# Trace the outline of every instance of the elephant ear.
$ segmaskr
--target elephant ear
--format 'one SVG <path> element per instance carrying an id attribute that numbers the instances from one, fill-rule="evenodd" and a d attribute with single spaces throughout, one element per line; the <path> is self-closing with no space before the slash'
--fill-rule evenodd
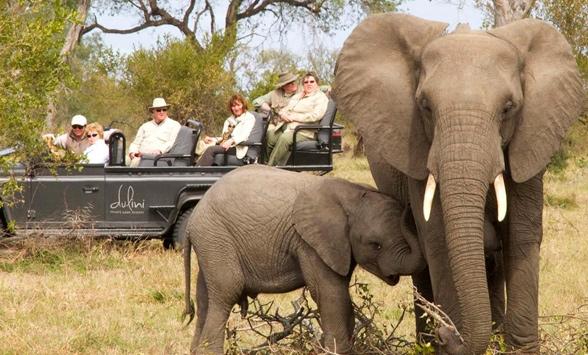
<path id="1" fill-rule="evenodd" d="M 563 35 L 550 25 L 542 21 L 531 19 L 524 19 L 490 31 L 489 33 L 510 43 L 520 51 L 524 66 L 524 103 L 521 112 L 521 121 L 509 144 L 508 153 L 512 178 L 517 182 L 524 182 L 539 173 L 547 164 L 560 147 L 560 143 L 570 126 L 585 109 L 585 94 L 581 77 L 569 45 Z"/>
<path id="2" fill-rule="evenodd" d="M 347 213 L 343 206 L 341 195 L 345 195 L 347 199 L 359 198 L 359 190 L 346 181 L 339 179 L 325 179 L 300 191 L 294 203 L 292 216 L 295 228 L 304 241 L 312 247 L 329 267 L 342 276 L 346 275 L 350 272 L 351 258 L 351 246 L 348 234 L 349 227 Z"/>
<path id="3" fill-rule="evenodd" d="M 395 13 L 370 15 L 356 27 L 345 42 L 336 64 L 333 95 L 339 109 L 345 116 L 353 121 L 367 146 L 380 153 L 388 163 L 409 176 L 419 179 L 425 179 L 428 174 L 426 164 L 430 143 L 426 137 L 415 100 L 415 93 L 417 86 L 418 57 L 423 46 L 443 34 L 447 24 L 425 20 L 410 15 Z"/>

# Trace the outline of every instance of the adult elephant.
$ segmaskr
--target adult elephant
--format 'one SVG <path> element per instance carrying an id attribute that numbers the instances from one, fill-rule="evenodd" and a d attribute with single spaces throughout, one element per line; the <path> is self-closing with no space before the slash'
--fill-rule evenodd
<path id="1" fill-rule="evenodd" d="M 461 27 L 449 35 L 443 35 L 447 24 L 425 20 L 405 14 L 379 14 L 367 18 L 352 33 L 345 43 L 337 62 L 333 92 L 339 110 L 354 122 L 364 140 L 373 175 L 380 191 L 394 195 L 399 192 L 395 169 L 406 175 L 409 196 L 422 248 L 429 266 L 429 273 L 412 278 L 425 294 L 430 293 L 455 322 L 461 337 L 444 326 L 436 330 L 441 351 L 451 354 L 483 354 L 492 334 L 491 315 L 484 256 L 484 231 L 494 227 L 501 243 L 508 305 L 504 319 L 505 340 L 512 348 L 531 353 L 539 352 L 538 329 L 538 296 L 539 250 L 542 238 L 543 173 L 569 127 L 584 109 L 585 94 L 573 55 L 564 37 L 551 26 L 538 20 L 526 19 L 489 31 L 476 31 Z M 493 183 L 496 194 L 488 188 Z"/>

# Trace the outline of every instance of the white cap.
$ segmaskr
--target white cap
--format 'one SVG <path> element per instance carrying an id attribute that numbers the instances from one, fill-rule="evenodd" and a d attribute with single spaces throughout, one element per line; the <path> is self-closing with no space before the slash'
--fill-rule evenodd
<path id="1" fill-rule="evenodd" d="M 71 125 L 78 125 L 85 126 L 87 123 L 87 118 L 81 115 L 74 115 L 71 121 Z"/>

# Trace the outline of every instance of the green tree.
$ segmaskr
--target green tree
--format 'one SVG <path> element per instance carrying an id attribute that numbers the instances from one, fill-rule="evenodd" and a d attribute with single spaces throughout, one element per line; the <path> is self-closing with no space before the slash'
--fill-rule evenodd
<path id="1" fill-rule="evenodd" d="M 18 0 L 10 3 L 4 2 L 0 7 L 0 69 L 3 74 L 0 78 L 0 86 L 3 92 L 0 96 L 0 109 L 3 113 L 0 117 L 0 142 L 2 146 L 18 147 L 15 157 L 34 156 L 41 144 L 39 137 L 45 128 L 44 123 L 46 105 L 49 99 L 57 94 L 58 84 L 69 79 L 69 69 L 61 59 L 60 51 L 65 40 L 64 31 L 67 24 L 74 19 L 74 12 L 66 8 L 60 1 L 26 0 Z"/>
<path id="2" fill-rule="evenodd" d="M 141 49 L 136 51 L 127 58 L 125 72 L 123 80 L 130 94 L 141 108 L 142 122 L 147 116 L 147 107 L 155 97 L 164 97 L 168 103 L 172 104 L 169 115 L 182 122 L 188 119 L 194 119 L 204 124 L 205 128 L 209 133 L 218 134 L 220 124 L 228 117 L 227 103 L 230 96 L 235 90 L 235 77 L 223 67 L 228 50 L 226 42 L 222 38 L 213 36 L 207 43 L 203 51 L 196 50 L 191 44 L 189 40 L 167 40 L 159 41 L 155 49 Z"/>
<path id="3" fill-rule="evenodd" d="M 16 150 L 14 154 L 0 158 L 0 165 L 6 174 L 15 162 L 41 156 L 44 149 L 40 136 L 45 128 L 46 108 L 50 98 L 56 96 L 59 83 L 69 80 L 68 68 L 62 60 L 60 52 L 65 40 L 64 31 L 66 27 L 74 18 L 74 11 L 69 10 L 61 1 L 31 0 L 17 0 L 9 2 L 3 1 L 0 6 L 0 69 L 2 73 L 0 77 L 0 86 L 2 90 L 0 97 L 0 128 L 0 147 L 14 147 Z M 13 184 L 4 184 L 1 193 L 6 202 L 6 196 L 10 195 Z"/>

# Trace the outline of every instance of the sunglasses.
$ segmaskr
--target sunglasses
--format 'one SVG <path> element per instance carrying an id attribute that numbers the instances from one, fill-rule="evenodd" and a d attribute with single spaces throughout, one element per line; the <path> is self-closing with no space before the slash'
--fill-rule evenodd
<path id="1" fill-rule="evenodd" d="M 163 108 L 159 109 L 155 109 L 156 112 L 166 112 L 167 110 L 167 108 Z"/>
<path id="2" fill-rule="evenodd" d="M 90 138 L 96 137 L 100 134 L 94 133 L 92 134 L 87 134 L 87 137 Z"/>
<path id="3" fill-rule="evenodd" d="M 307 80 L 309 81 L 305 81 L 302 83 L 307 84 L 312 84 L 316 82 L 315 80 Z"/>
<path id="4" fill-rule="evenodd" d="M 82 129 L 85 127 L 82 125 L 72 125 L 72 128 L 75 129 Z"/>

